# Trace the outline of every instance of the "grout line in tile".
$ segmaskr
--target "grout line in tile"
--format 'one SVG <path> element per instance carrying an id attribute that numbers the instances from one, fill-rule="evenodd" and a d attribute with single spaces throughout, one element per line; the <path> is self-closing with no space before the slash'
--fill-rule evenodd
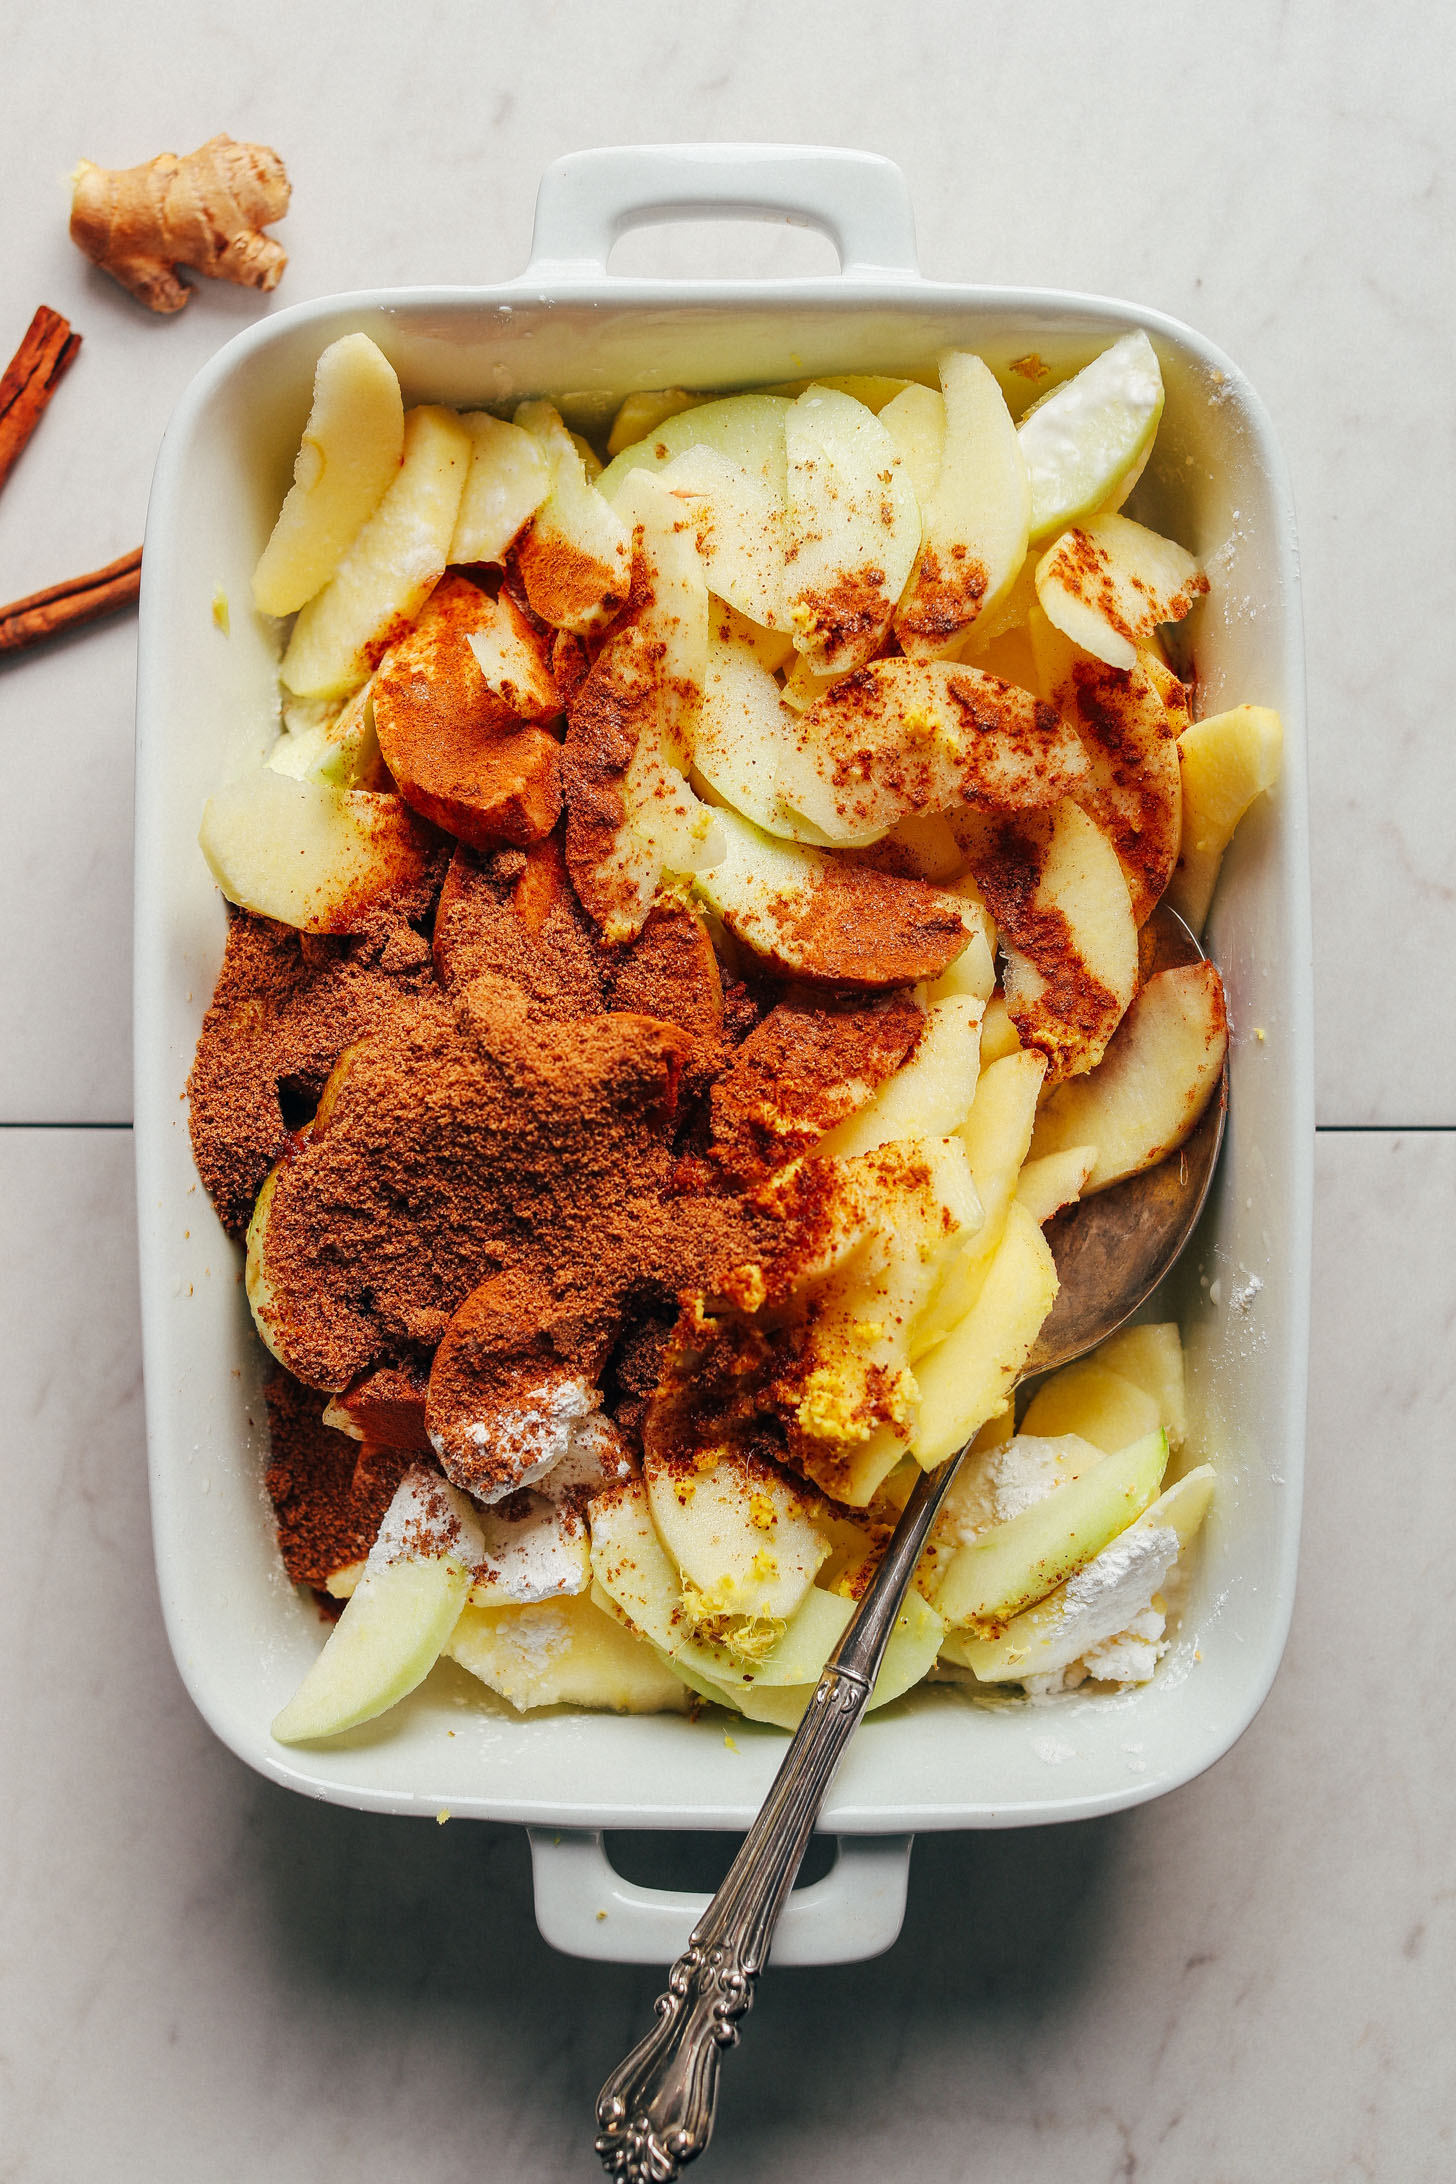
<path id="1" fill-rule="evenodd" d="M 128 1121 L 63 1120 L 59 1121 L 19 1120 L 0 1120 L 0 1130 L 131 1131 L 134 1123 Z"/>

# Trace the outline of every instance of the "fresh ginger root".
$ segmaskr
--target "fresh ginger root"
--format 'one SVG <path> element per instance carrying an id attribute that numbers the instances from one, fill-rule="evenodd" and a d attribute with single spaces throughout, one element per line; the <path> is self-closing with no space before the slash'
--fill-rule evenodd
<path id="1" fill-rule="evenodd" d="M 193 291 L 176 276 L 175 266 L 267 291 L 275 287 L 288 262 L 283 248 L 262 230 L 287 212 L 291 188 L 282 162 L 270 148 L 218 136 L 184 158 L 168 153 L 128 170 L 107 170 L 84 160 L 74 172 L 70 233 L 82 251 L 154 312 L 181 311 Z"/>

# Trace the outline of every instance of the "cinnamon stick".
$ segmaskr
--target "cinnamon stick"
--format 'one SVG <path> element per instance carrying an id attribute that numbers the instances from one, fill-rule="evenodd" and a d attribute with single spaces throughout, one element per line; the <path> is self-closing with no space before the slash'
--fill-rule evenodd
<path id="1" fill-rule="evenodd" d="M 81 345 L 81 335 L 74 333 L 65 318 L 43 305 L 38 308 L 19 347 L 0 381 L 0 486 L 30 438 L 61 379 Z"/>
<path id="2" fill-rule="evenodd" d="M 133 604 L 139 596 L 142 549 L 137 548 L 105 567 L 28 596 L 0 609 L 0 655 L 22 651 L 61 633 Z"/>

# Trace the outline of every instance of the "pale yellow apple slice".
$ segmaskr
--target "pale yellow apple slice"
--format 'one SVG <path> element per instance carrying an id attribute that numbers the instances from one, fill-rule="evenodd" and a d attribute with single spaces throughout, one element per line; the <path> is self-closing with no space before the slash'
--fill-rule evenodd
<path id="1" fill-rule="evenodd" d="M 336 788 L 323 779 L 297 780 L 264 766 L 216 792 L 205 805 L 198 842 L 225 897 L 254 913 L 314 934 L 359 932 L 382 900 L 418 889 L 430 862 L 432 836 L 397 795 Z"/>
<path id="2" fill-rule="evenodd" d="M 610 500 L 629 469 L 665 467 L 691 448 L 706 447 L 719 454 L 759 484 L 775 507 L 782 511 L 786 496 L 786 464 L 784 420 L 793 403 L 788 398 L 768 392 L 725 397 L 693 406 L 689 412 L 659 420 L 639 442 L 616 453 L 598 481 L 599 490 Z"/>
<path id="3" fill-rule="evenodd" d="M 1163 690 L 1182 692 L 1182 685 L 1164 668 L 1156 675 L 1151 654 L 1140 655 L 1126 672 L 1087 658 L 1036 608 L 1028 619 L 1028 631 L 1042 689 L 1063 720 L 1075 728 L 1088 761 L 1089 773 L 1076 792 L 1080 806 L 1097 822 L 1116 850 L 1128 884 L 1136 924 L 1142 926 L 1167 886 L 1179 854 L 1182 795 L 1174 718 Z"/>
<path id="4" fill-rule="evenodd" d="M 1016 1179 L 1014 1196 L 1042 1226 L 1064 1207 L 1078 1200 L 1096 1159 L 1096 1149 L 1093 1145 L 1071 1146 L 1060 1152 L 1036 1157 L 1025 1162 Z"/>
<path id="5" fill-rule="evenodd" d="M 1100 1061 L 1135 991 L 1138 967 L 1137 935 L 1127 883 L 1116 851 L 1096 823 L 1069 800 L 1049 818 L 1029 813 L 1010 823 L 960 821 L 958 828 L 976 880 L 995 919 L 1006 957 L 1005 1002 L 1022 1044 L 1045 1052 L 1053 1079 L 1087 1072 Z"/>
<path id="6" fill-rule="evenodd" d="M 1145 1391 L 1157 1403 L 1160 1419 L 1175 1453 L 1183 1444 L 1189 1430 L 1185 1368 L 1180 1331 L 1175 1322 L 1157 1322 L 1124 1329 L 1100 1344 L 1088 1361 L 1118 1373 Z"/>
<path id="7" fill-rule="evenodd" d="M 640 1634 L 669 1654 L 691 1636 L 692 1626 L 684 1606 L 680 1581 L 652 1520 L 643 1480 L 636 1475 L 612 1484 L 588 1505 L 593 1584 L 605 1603 Z"/>
<path id="8" fill-rule="evenodd" d="M 817 375 L 814 379 L 802 378 L 774 383 L 758 391 L 766 394 L 786 396 L 795 400 L 813 386 L 821 386 L 850 396 L 878 416 L 893 399 L 917 383 L 897 376 L 880 374 L 843 374 L 839 375 Z"/>
<path id="9" fill-rule="evenodd" d="M 668 419 L 701 405 L 705 398 L 680 388 L 638 391 L 625 397 L 615 415 L 606 443 L 609 459 L 614 457 L 648 438 L 655 429 Z"/>
<path id="10" fill-rule="evenodd" d="M 870 990 L 936 977 L 965 949 L 970 933 L 957 900 L 916 882 L 849 865 L 813 848 L 773 840 L 728 809 L 715 813 L 726 850 L 720 861 L 695 875 L 694 888 L 737 938 L 781 971 L 812 981 Z"/>
<path id="11" fill-rule="evenodd" d="M 513 422 L 537 443 L 550 472 L 550 489 L 517 543 L 517 560 L 530 605 L 550 626 L 579 634 L 594 630 L 627 598 L 632 572 L 631 536 L 596 483 L 590 479 L 581 454 L 558 412 L 548 401 L 532 400 L 518 406 Z"/>
<path id="12" fill-rule="evenodd" d="M 1097 1159 L 1083 1189 L 1089 1194 L 1156 1164 L 1187 1140 L 1218 1084 L 1227 1050 L 1227 1019 L 1222 984 L 1215 967 L 1205 962 L 1156 973 L 1136 996 L 1098 1066 L 1087 1076 L 1055 1087 L 1042 1107 L 1031 1149 L 1035 1157 L 1089 1142 L 1097 1148 Z"/>
<path id="13" fill-rule="evenodd" d="M 480 1538 L 469 1499 L 418 1465 L 400 1482 L 353 1595 L 295 1696 L 272 1723 L 272 1735 L 282 1743 L 300 1743 L 334 1735 L 379 1716 L 416 1688 L 437 1660 L 459 1616 L 480 1551 Z"/>
<path id="14" fill-rule="evenodd" d="M 1080 789 L 1088 775 L 1088 761 L 1077 734 L 1048 706 L 976 669 L 938 661 L 894 657 L 875 661 L 837 684 L 790 726 L 776 772 L 782 801 L 837 847 L 869 846 L 906 817 L 945 815 L 968 807 L 978 811 L 1046 810 Z"/>
<path id="15" fill-rule="evenodd" d="M 773 1466 L 745 1451 L 727 1448 L 712 1469 L 698 1469 L 694 1457 L 665 1459 L 648 1450 L 642 1467 L 648 1507 L 661 1542 L 678 1571 L 694 1624 L 715 1636 L 724 1617 L 786 1621 L 797 1611 L 830 1547 L 813 1523 L 811 1498 Z"/>
<path id="16" fill-rule="evenodd" d="M 936 1593 L 936 1607 L 950 1626 L 1003 1624 L 1046 1595 L 1089 1561 L 1154 1500 L 1168 1462 L 1167 1435 L 1159 1428 L 1119 1451 L 1113 1452 L 1013 1517 L 992 1526 L 957 1550 Z"/>
<path id="17" fill-rule="evenodd" d="M 790 747 L 790 733 L 777 681 L 754 644 L 737 636 L 713 637 L 708 646 L 702 701 L 693 732 L 693 769 L 710 791 L 766 832 L 783 838 L 825 845 L 819 830 L 790 812 L 778 793 L 779 762 Z"/>
<path id="18" fill-rule="evenodd" d="M 982 1028 L 981 1059 L 983 1070 L 995 1061 L 1022 1050 L 1019 1034 L 1008 1010 L 1004 993 L 994 991 L 987 1003 Z"/>
<path id="19" fill-rule="evenodd" d="M 301 609 L 279 671 L 285 689 L 299 696 L 347 696 L 364 683 L 387 649 L 412 624 L 444 571 L 472 452 L 471 438 L 452 411 L 429 407 L 412 410 L 404 420 L 402 461 L 377 507 L 354 536 L 328 582 Z"/>
<path id="20" fill-rule="evenodd" d="M 1178 739 L 1183 801 L 1182 835 L 1176 867 L 1168 891 L 1168 900 L 1196 932 L 1202 930 L 1226 846 L 1247 809 L 1258 796 L 1270 792 L 1277 781 L 1282 749 L 1282 725 L 1277 711 L 1246 704 L 1188 727 Z"/>
<path id="21" fill-rule="evenodd" d="M 1158 359 L 1146 334 L 1140 329 L 1120 339 L 1071 378 L 1041 397 L 1022 418 L 1017 434 L 1027 472 L 1031 498 L 1030 536 L 1036 543 L 1097 512 L 1118 509 L 1136 484 L 1153 446 L 1164 405 L 1164 390 Z"/>
<path id="22" fill-rule="evenodd" d="M 482 411 L 464 413 L 459 420 L 472 437 L 472 456 L 448 554 L 449 564 L 502 563 L 511 544 L 547 497 L 553 473 L 541 442 L 521 428 Z"/>
<path id="23" fill-rule="evenodd" d="M 289 726 L 267 757 L 266 766 L 293 779 L 322 782 L 337 789 L 383 790 L 393 787 L 383 763 L 373 716 L 373 678 L 340 707 L 327 700 L 324 717 L 308 725 Z"/>
<path id="24" fill-rule="evenodd" d="M 1166 1490 L 1100 1553 L 1046 1599 L 1018 1615 L 997 1638 L 960 1638 L 952 1652 L 983 1681 L 1019 1681 L 1061 1669 L 1120 1631 L 1149 1604 L 1181 1552 L 1197 1532 L 1212 1498 L 1215 1476 L 1210 1466 L 1199 1466 Z"/>
<path id="25" fill-rule="evenodd" d="M 815 675 L 839 674 L 859 666 L 879 649 L 920 547 L 921 511 L 893 437 L 865 406 L 847 394 L 815 384 L 794 403 L 785 420 L 787 487 L 785 602 L 797 649 Z"/>
<path id="26" fill-rule="evenodd" d="M 1093 516 L 1060 535 L 1035 566 L 1037 600 L 1052 623 L 1085 652 L 1124 672 L 1135 666 L 1138 647 L 1148 642 L 1160 625 L 1183 620 L 1209 585 L 1193 556 L 1181 546 L 1117 514 Z"/>
<path id="27" fill-rule="evenodd" d="M 916 1358 L 949 1332 L 975 1304 L 1003 1236 L 1007 1213 L 1035 1123 L 1036 1103 L 1046 1066 L 1041 1054 L 1017 1051 L 986 1065 L 975 1084 L 973 1101 L 959 1128 L 984 1216 L 982 1225 L 948 1263 L 940 1288 L 916 1325 L 912 1354 Z"/>
<path id="28" fill-rule="evenodd" d="M 939 478 L 943 456 L 946 427 L 945 399 L 939 390 L 912 383 L 896 394 L 879 412 L 880 421 L 889 434 L 905 466 L 922 515 L 932 499 Z"/>
<path id="29" fill-rule="evenodd" d="M 1041 1385 L 1022 1418 L 1022 1430 L 1034 1436 L 1074 1435 L 1111 1454 L 1154 1431 L 1161 1425 L 1158 1401 L 1142 1387 L 1106 1365 L 1083 1358 L 1060 1369 Z"/>
<path id="30" fill-rule="evenodd" d="M 853 1613 L 853 1601 L 813 1585 L 786 1625 L 757 1626 L 740 1634 L 750 1645 L 756 1640 L 771 1641 L 766 1651 L 745 1652 L 730 1644 L 720 1644 L 699 1636 L 683 1642 L 670 1657 L 673 1667 L 710 1682 L 743 1708 L 748 1690 L 760 1686 L 796 1686 L 817 1678 Z"/>
<path id="31" fill-rule="evenodd" d="M 693 445 L 656 474 L 692 522 L 706 577 L 713 593 L 762 627 L 786 629 L 784 508 L 763 481 L 715 447 Z M 625 487 L 620 481 L 615 490 L 618 503 Z"/>
<path id="32" fill-rule="evenodd" d="M 814 1149 L 818 1156 L 852 1156 L 901 1140 L 947 1137 L 965 1121 L 976 1095 L 981 1004 L 973 995 L 953 994 L 929 1003 L 921 1036 L 913 1052 L 859 1111 L 831 1129 Z"/>
<path id="33" fill-rule="evenodd" d="M 1007 1210 L 1004 1233 L 974 1306 L 916 1367 L 921 1407 L 910 1449 L 924 1469 L 934 1468 L 967 1442 L 1001 1408 L 1019 1376 L 1058 1290 L 1053 1257 L 1035 1221 L 1013 1201 Z"/>
<path id="34" fill-rule="evenodd" d="M 1031 1437 L 1014 1431 L 1014 1406 L 1008 1403 L 1003 1411 L 979 1431 L 944 1500 L 936 1534 L 953 1550 L 996 1525 L 1003 1523 L 1080 1476 L 1101 1460 L 1104 1452 L 1075 1435 Z"/>
<path id="35" fill-rule="evenodd" d="M 263 613 L 282 616 L 298 610 L 332 577 L 353 539 L 380 503 L 399 470 L 404 444 L 404 412 L 398 380 L 392 366 L 369 336 L 357 331 L 332 343 L 321 353 L 315 371 L 312 404 L 294 467 L 294 480 L 252 579 L 253 600 Z"/>
<path id="36" fill-rule="evenodd" d="M 651 1646 L 598 1606 L 587 1594 L 577 1595 L 531 1605 L 468 1606 L 462 1611 L 443 1652 L 522 1713 L 557 1704 L 631 1715 L 686 1711 L 691 1699 L 683 1681 L 665 1668 Z"/>
<path id="37" fill-rule="evenodd" d="M 955 648 L 980 615 L 995 608 L 1016 579 L 1027 550 L 1030 500 L 1025 467 L 1016 433 L 996 379 L 978 356 L 954 351 L 940 361 L 945 420 L 943 449 L 935 488 L 923 510 L 923 540 L 914 572 L 894 619 L 895 632 L 907 655 L 940 658 Z"/>

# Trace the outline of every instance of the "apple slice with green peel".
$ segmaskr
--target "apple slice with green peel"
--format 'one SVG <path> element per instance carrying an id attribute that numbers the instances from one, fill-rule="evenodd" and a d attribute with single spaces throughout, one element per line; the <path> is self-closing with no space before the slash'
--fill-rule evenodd
<path id="1" fill-rule="evenodd" d="M 1099 1062 L 1137 987 L 1138 941 L 1127 882 L 1114 847 L 1093 820 L 1068 799 L 1050 816 L 1030 812 L 1006 822 L 967 817 L 957 824 L 975 878 L 996 921 L 1006 959 L 1005 1001 L 1022 1044 L 1045 1052 L 1054 1079 L 1087 1072 Z"/>
<path id="2" fill-rule="evenodd" d="M 812 1521 L 813 1500 L 781 1471 L 745 1450 L 725 1447 L 714 1467 L 700 1470 L 694 1455 L 665 1458 L 649 1450 L 644 1457 L 643 1478 L 649 1511 L 667 1556 L 676 1566 L 695 1631 L 719 1637 L 726 1618 L 787 1622 L 801 1605 L 830 1545 Z"/>
<path id="3" fill-rule="evenodd" d="M 617 411 L 609 432 L 606 444 L 609 460 L 647 439 L 662 422 L 701 405 L 709 398 L 679 388 L 638 391 L 625 397 Z"/>
<path id="4" fill-rule="evenodd" d="M 777 509 L 783 510 L 788 482 L 783 422 L 793 403 L 785 396 L 767 393 L 728 396 L 696 405 L 688 412 L 661 420 L 635 445 L 623 449 L 604 470 L 597 487 L 609 500 L 614 498 L 621 479 L 630 469 L 663 468 L 695 446 L 709 448 L 746 473 L 761 486 Z"/>
<path id="5" fill-rule="evenodd" d="M 817 1678 L 853 1614 L 854 1601 L 813 1584 L 787 1624 L 744 1630 L 747 1639 L 768 1641 L 766 1649 L 756 1654 L 743 1652 L 730 1641 L 721 1643 L 700 1636 L 683 1641 L 669 1657 L 673 1666 L 705 1680 L 732 1697 L 735 1704 L 745 1705 L 745 1694 L 753 1688 L 804 1684 Z"/>
<path id="6" fill-rule="evenodd" d="M 550 489 L 517 543 L 517 560 L 530 605 L 552 627 L 580 634 L 596 629 L 628 596 L 632 572 L 631 542 L 627 529 L 588 474 L 583 458 L 557 410 L 548 402 L 533 399 L 519 405 L 513 422 L 536 442 L 550 471 Z"/>
<path id="7" fill-rule="evenodd" d="M 353 538 L 328 582 L 301 608 L 278 674 L 285 689 L 299 696 L 346 697 L 364 683 L 389 646 L 410 628 L 444 570 L 472 452 L 471 438 L 452 411 L 428 407 L 412 410 L 404 420 L 402 461 L 378 505 Z"/>
<path id="8" fill-rule="evenodd" d="M 1015 581 L 1027 551 L 1030 497 L 1019 441 L 998 383 L 980 357 L 955 351 L 940 359 L 945 425 L 942 457 L 934 490 L 923 507 L 923 537 L 915 570 L 894 618 L 895 632 L 907 656 L 940 658 L 955 649 L 981 614 L 994 609 Z"/>
<path id="9" fill-rule="evenodd" d="M 281 617 L 300 609 L 333 576 L 352 540 L 379 505 L 399 470 L 404 444 L 404 412 L 397 374 L 375 343 L 360 331 L 332 343 L 320 354 L 315 373 L 312 404 L 294 467 L 294 480 L 251 581 L 254 600 L 261 612 Z"/>
<path id="10" fill-rule="evenodd" d="M 1202 931 L 1225 850 L 1237 826 L 1254 799 L 1272 790 L 1278 777 L 1282 746 L 1282 725 L 1278 713 L 1263 707 L 1244 705 L 1189 726 L 1178 738 L 1183 800 L 1182 832 L 1177 862 L 1168 891 L 1168 904 L 1183 916 L 1196 933 Z"/>
<path id="11" fill-rule="evenodd" d="M 1107 1453 L 1117 1452 L 1160 1427 L 1159 1403 L 1144 1388 L 1107 1366 L 1086 1357 L 1060 1369 L 1041 1385 L 1022 1418 L 1022 1430 L 1034 1436 L 1055 1436 L 1072 1433 Z"/>
<path id="12" fill-rule="evenodd" d="M 1216 1473 L 1206 1464 L 1190 1472 L 1166 1490 L 1129 1526 L 1051 1595 L 1016 1617 L 996 1639 L 958 1636 L 950 1656 L 964 1663 L 983 1681 L 1019 1681 L 1061 1669 L 1124 1629 L 1149 1604 L 1178 1557 L 1198 1531 L 1212 1499 Z"/>
<path id="13" fill-rule="evenodd" d="M 434 1666 L 459 1617 L 483 1546 L 469 1499 L 420 1465 L 406 1473 L 390 1504 L 358 1585 L 295 1697 L 272 1723 L 272 1734 L 280 1743 L 299 1743 L 331 1736 L 375 1718 L 414 1690 Z"/>
<path id="14" fill-rule="evenodd" d="M 464 1608 L 443 1652 L 522 1713 L 551 1705 L 568 1705 L 623 1714 L 686 1712 L 690 1698 L 682 1680 L 665 1668 L 651 1646 L 584 1594 L 529 1605 Z"/>
<path id="15" fill-rule="evenodd" d="M 1218 1085 L 1227 1049 L 1227 1017 L 1221 978 L 1207 961 L 1155 973 L 1132 1003 L 1098 1066 L 1088 1075 L 1056 1087 L 1041 1109 L 1031 1150 L 1036 1157 L 1090 1142 L 1097 1148 L 1097 1159 L 1084 1187 L 1088 1195 L 1157 1164 L 1187 1141 Z"/>
<path id="16" fill-rule="evenodd" d="M 905 467 L 922 514 L 932 499 L 939 478 L 944 450 L 946 423 L 945 399 L 940 391 L 911 382 L 879 411 L 880 421 L 891 437 Z"/>
<path id="17" fill-rule="evenodd" d="M 919 1416 L 910 1449 L 924 1469 L 933 1469 L 965 1444 L 1003 1406 L 1022 1369 L 1057 1294 L 1058 1281 L 1053 1257 L 1035 1221 L 1013 1201 L 1007 1210 L 1004 1233 L 974 1305 L 915 1368 L 920 1391 Z"/>
<path id="18" fill-rule="evenodd" d="M 1029 1436 L 1014 1431 L 1014 1407 L 1008 1404 L 1003 1412 L 979 1432 L 945 1498 L 936 1536 L 954 1552 L 975 1537 L 1010 1520 L 1101 1462 L 1105 1453 L 1077 1435 Z"/>
<path id="19" fill-rule="evenodd" d="M 471 436 L 473 450 L 448 555 L 450 565 L 502 563 L 511 544 L 548 496 L 552 481 L 551 467 L 541 442 L 523 429 L 483 411 L 463 413 L 459 421 Z"/>
<path id="20" fill-rule="evenodd" d="M 865 1106 L 829 1131 L 814 1149 L 817 1156 L 849 1157 L 901 1140 L 948 1137 L 966 1119 L 976 1092 L 981 1003 L 972 996 L 955 994 L 928 1004 L 924 1028 L 912 1055 L 886 1080 Z"/>
<path id="21" fill-rule="evenodd" d="M 845 863 L 814 848 L 773 840 L 729 809 L 715 813 L 726 850 L 720 861 L 695 875 L 694 888 L 736 937 L 782 973 L 808 980 L 870 991 L 936 977 L 964 950 L 970 934 L 957 901 L 922 884 Z"/>
<path id="22" fill-rule="evenodd" d="M 324 717 L 310 723 L 287 727 L 265 762 L 268 768 L 293 779 L 319 781 L 336 788 L 378 791 L 392 787 L 381 755 L 373 716 L 371 680 L 340 708 L 330 704 Z"/>
<path id="23" fill-rule="evenodd" d="M 1041 1227 L 1063 1208 L 1078 1201 L 1096 1159 L 1096 1147 L 1091 1145 L 1073 1145 L 1058 1153 L 1038 1156 L 1025 1162 L 1016 1179 L 1014 1195 Z"/>
<path id="24" fill-rule="evenodd" d="M 1097 512 L 1117 510 L 1132 490 L 1151 452 L 1165 402 L 1159 361 L 1145 332 L 1139 330 L 1120 339 L 1070 379 L 1042 396 L 1020 420 L 1018 437 L 1028 477 L 1031 500 L 1030 537 L 1036 543 Z"/>
<path id="25" fill-rule="evenodd" d="M 943 815 L 969 806 L 976 811 L 1046 810 L 1081 789 L 1090 771 L 1080 738 L 1050 707 L 977 669 L 945 662 L 894 657 L 875 661 L 840 680 L 795 722 L 788 722 L 777 778 L 782 800 L 837 847 L 868 847 L 906 817 Z"/>
<path id="26" fill-rule="evenodd" d="M 860 665 L 878 650 L 916 558 L 921 538 L 921 511 L 893 437 L 865 406 L 847 394 L 815 384 L 799 397 L 786 417 L 787 496 L 785 600 L 797 650 L 815 675 L 840 674 Z"/>
<path id="27" fill-rule="evenodd" d="M 1117 670 L 1128 671 L 1136 665 L 1138 647 L 1147 643 L 1160 625 L 1183 620 L 1209 585 L 1193 556 L 1181 546 L 1117 514 L 1094 516 L 1061 534 L 1035 566 L 1037 600 L 1051 622 L 1084 651 Z"/>
<path id="28" fill-rule="evenodd" d="M 890 1636 L 882 1665 L 867 1705 L 867 1711 L 875 1711 L 905 1694 L 925 1677 L 938 1655 L 944 1640 L 943 1620 L 917 1590 L 909 1591 Z M 736 1694 L 741 1711 L 748 1717 L 790 1730 L 798 1726 L 817 1686 L 817 1677 L 798 1686 L 771 1686 L 757 1682 Z"/>
<path id="29" fill-rule="evenodd" d="M 1091 1353 L 1088 1361 L 1114 1371 L 1133 1382 L 1156 1401 L 1161 1423 L 1168 1434 L 1170 1446 L 1176 1453 L 1186 1439 L 1188 1428 L 1186 1379 L 1181 1334 L 1175 1322 L 1158 1322 L 1123 1329 L 1103 1342 Z"/>
<path id="30" fill-rule="evenodd" d="M 945 1621 L 952 1627 L 1002 1625 L 1053 1590 L 1094 1557 L 1155 1499 L 1168 1459 L 1168 1439 L 1160 1427 L 1124 1449 L 1104 1455 L 1098 1463 L 1011 1518 L 993 1526 L 956 1550 L 938 1590 L 935 1603 Z"/>
<path id="31" fill-rule="evenodd" d="M 198 842 L 226 898 L 254 913 L 314 934 L 345 934 L 361 930 L 383 900 L 418 892 L 428 872 L 436 838 L 396 795 L 335 788 L 324 780 L 297 780 L 267 766 L 215 792 L 205 807 Z"/>

